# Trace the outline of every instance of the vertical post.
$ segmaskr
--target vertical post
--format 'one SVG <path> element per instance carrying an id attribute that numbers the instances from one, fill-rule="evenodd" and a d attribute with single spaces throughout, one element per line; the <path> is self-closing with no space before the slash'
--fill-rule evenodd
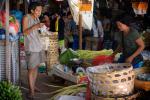
<path id="1" fill-rule="evenodd" d="M 9 83 L 11 80 L 11 74 L 10 69 L 11 71 L 10 67 L 11 63 L 10 65 L 10 48 L 9 35 L 9 0 L 7 0 L 5 1 L 6 7 L 5 6 L 6 14 L 6 20 L 5 18 L 6 22 L 6 30 L 5 28 L 6 32 L 6 78 Z"/>
<path id="2" fill-rule="evenodd" d="M 82 16 L 83 15 L 79 14 L 79 49 L 82 49 Z"/>
<path id="3" fill-rule="evenodd" d="M 28 4 L 27 0 L 24 0 L 25 13 L 26 15 L 28 12 Z"/>

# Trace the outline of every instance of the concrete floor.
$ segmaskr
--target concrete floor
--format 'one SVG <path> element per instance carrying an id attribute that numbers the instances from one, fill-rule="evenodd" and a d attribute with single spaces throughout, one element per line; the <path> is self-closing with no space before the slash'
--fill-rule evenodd
<path id="1" fill-rule="evenodd" d="M 63 81 L 62 84 L 59 80 L 59 82 L 55 82 L 54 84 L 54 79 L 51 78 L 51 77 L 44 73 L 39 73 L 36 84 L 37 88 L 38 88 L 42 91 L 39 93 L 36 92 L 35 97 L 37 97 L 33 100 L 49 100 L 51 96 L 50 93 L 51 92 L 56 90 L 60 88 L 56 87 L 58 88 L 54 87 L 53 87 L 50 85 L 64 86 Z M 27 94 L 29 93 L 27 76 L 27 71 L 26 69 L 22 69 L 21 72 L 21 87 L 23 95 L 23 100 L 31 100 L 27 98 Z"/>

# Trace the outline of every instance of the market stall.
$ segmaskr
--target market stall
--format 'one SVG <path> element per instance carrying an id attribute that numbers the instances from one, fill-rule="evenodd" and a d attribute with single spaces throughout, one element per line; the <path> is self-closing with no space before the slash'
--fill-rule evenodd
<path id="1" fill-rule="evenodd" d="M 150 78 L 149 80 L 150 75 L 148 70 L 149 64 L 145 64 L 150 61 L 150 51 L 142 51 L 142 55 L 144 58 L 145 63 L 144 68 L 133 69 L 132 65 L 128 63 L 116 63 L 121 54 L 117 54 L 114 58 L 112 55 L 113 51 L 112 49 L 108 50 L 93 51 L 89 50 L 77 50 L 75 51 L 71 49 L 65 49 L 63 48 L 61 52 L 59 52 L 58 33 L 56 32 L 52 32 L 45 30 L 41 32 L 41 36 L 43 43 L 44 49 L 46 53 L 46 69 L 49 75 L 55 75 L 66 80 L 74 83 L 74 85 L 67 87 L 62 88 L 64 89 L 57 90 L 50 94 L 56 94 L 51 97 L 51 100 L 70 100 L 70 98 L 76 100 L 109 100 L 107 99 L 116 100 L 135 100 L 141 94 L 135 88 L 144 90 L 149 91 L 150 89 L 149 84 Z M 12 83 L 17 83 L 19 78 L 19 55 L 18 44 L 19 34 L 15 34 L 8 35 L 9 31 L 2 28 L 0 31 L 1 36 L 7 37 L 6 41 L 5 38 L 0 39 L 0 81 L 8 79 L 8 80 L 14 82 Z M 79 24 L 80 28 L 79 36 L 80 38 L 80 49 L 82 49 L 82 26 L 87 29 L 91 29 L 92 25 L 93 8 L 93 4 L 94 0 L 79 0 L 81 2 L 76 2 L 77 0 L 68 0 L 75 21 Z M 146 46 L 149 46 L 149 31 L 143 35 L 144 37 Z M 43 67 L 45 71 L 45 64 L 44 67 L 42 65 L 39 69 Z M 8 21 L 6 27 L 9 28 Z M 1 34 L 6 31 L 7 34 Z M 21 54 L 25 56 L 23 51 Z M 3 21 L 0 25 L 3 26 Z M 23 36 L 22 38 L 22 45 L 23 43 Z M 4 53 L 6 49 L 7 53 Z"/>
<path id="2" fill-rule="evenodd" d="M 149 75 L 145 74 L 140 75 L 140 71 L 150 66 L 148 65 L 144 65 L 145 67 L 135 69 L 134 70 L 132 65 L 131 65 L 120 63 L 115 64 L 117 60 L 120 56 L 120 54 L 116 55 L 116 57 L 112 57 L 111 54 L 114 52 L 111 50 L 91 51 L 87 50 L 78 50 L 74 51 L 70 49 L 68 49 L 62 52 L 59 57 L 60 63 L 61 64 L 58 64 L 53 67 L 52 74 L 60 77 L 68 81 L 69 81 L 73 82 L 77 84 L 82 83 L 86 83 L 86 90 L 83 91 L 86 92 L 86 96 L 79 96 L 87 99 L 85 100 L 109 100 L 107 99 L 116 100 L 135 100 L 139 97 L 140 93 L 140 92 L 133 88 L 140 88 L 139 84 L 149 84 L 149 82 L 142 83 L 141 80 L 139 83 L 139 79 L 146 77 L 143 79 L 148 80 Z M 69 1 L 70 6 L 72 6 L 71 11 L 74 12 L 74 19 L 76 20 L 80 19 L 79 15 L 77 12 L 80 9 L 77 9 L 77 5 L 74 5 L 78 2 L 73 1 Z M 77 97 L 78 95 L 74 93 L 70 92 L 70 94 L 64 93 L 60 90 L 56 96 L 59 97 L 59 95 L 61 100 L 61 94 L 63 99 L 63 95 L 70 95 L 72 94 Z M 149 51 L 145 51 L 141 53 L 145 59 L 144 58 L 144 63 L 148 62 L 147 61 L 146 59 L 149 59 L 148 52 Z M 143 36 L 146 37 L 145 42 L 146 46 L 149 45 L 148 40 L 147 38 L 150 36 Z M 86 25 L 86 23 L 84 23 L 84 17 L 82 20 L 84 24 L 81 25 Z M 148 8 L 142 8 L 145 10 Z M 86 68 L 84 65 L 86 62 Z M 146 90 L 144 86 L 143 88 Z M 82 100 L 82 98 L 78 99 L 80 100 L 81 99 Z M 145 13 L 144 11 L 142 14 Z M 81 19 L 80 21 L 82 24 Z M 148 33 L 145 34 L 148 35 Z M 141 66 L 140 63 L 139 66 Z M 137 13 L 140 14 L 142 13 Z M 149 88 L 148 86 L 147 89 Z"/>

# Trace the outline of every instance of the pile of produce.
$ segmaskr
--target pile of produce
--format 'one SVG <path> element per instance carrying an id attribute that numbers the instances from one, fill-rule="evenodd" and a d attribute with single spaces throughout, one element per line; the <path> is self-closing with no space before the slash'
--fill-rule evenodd
<path id="1" fill-rule="evenodd" d="M 104 55 L 111 55 L 113 52 L 113 50 L 109 50 L 103 49 L 105 50 L 97 51 L 83 50 L 78 50 L 77 53 L 80 59 L 92 59 L 97 56 Z"/>
<path id="2" fill-rule="evenodd" d="M 22 95 L 21 91 L 18 86 L 14 86 L 14 85 L 8 82 L 3 82 L 5 81 L 1 82 L 0 83 L 0 100 L 22 100 Z"/>
<path id="3" fill-rule="evenodd" d="M 55 99 L 63 95 L 72 95 L 73 96 L 77 94 L 82 92 L 86 92 L 86 88 L 87 84 L 76 84 L 78 85 L 74 85 L 66 87 L 63 88 L 55 91 L 50 94 L 53 95 L 50 99 L 51 100 L 57 100 Z"/>

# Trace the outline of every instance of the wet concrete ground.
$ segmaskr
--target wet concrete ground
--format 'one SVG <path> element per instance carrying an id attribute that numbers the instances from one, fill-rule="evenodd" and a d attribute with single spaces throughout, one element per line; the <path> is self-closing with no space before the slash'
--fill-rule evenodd
<path id="1" fill-rule="evenodd" d="M 40 89 L 41 92 L 36 92 L 35 97 L 35 99 L 33 100 L 49 100 L 50 96 L 51 98 L 50 92 L 54 91 L 60 88 L 57 87 L 53 87 L 53 85 L 58 86 L 65 86 L 63 82 L 64 81 L 60 81 L 56 82 L 57 81 L 53 79 L 53 78 L 49 76 L 45 73 L 39 73 L 36 84 L 36 86 L 39 90 Z M 27 94 L 29 93 L 28 84 L 27 75 L 27 71 L 26 69 L 22 69 L 21 72 L 21 87 L 23 95 L 23 100 L 29 100 L 31 99 L 27 98 Z"/>

